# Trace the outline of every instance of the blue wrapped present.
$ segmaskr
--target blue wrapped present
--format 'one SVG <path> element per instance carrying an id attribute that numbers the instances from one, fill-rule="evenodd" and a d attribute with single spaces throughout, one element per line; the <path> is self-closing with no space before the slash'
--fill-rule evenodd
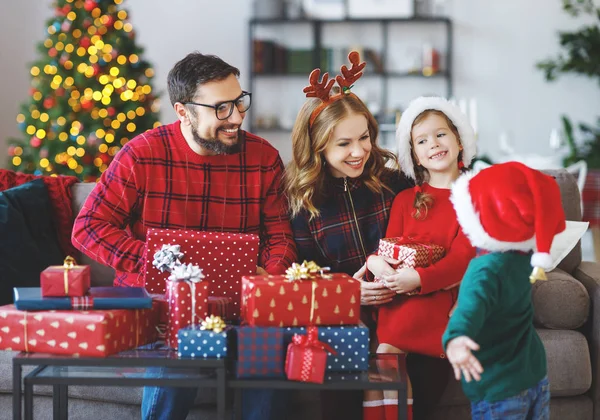
<path id="1" fill-rule="evenodd" d="M 356 326 L 318 326 L 318 337 L 319 341 L 329 344 L 337 353 L 336 355 L 328 353 L 326 364 L 326 372 L 342 372 L 367 371 L 369 367 L 369 330 L 362 322 Z M 291 341 L 294 334 L 299 334 L 306 335 L 306 327 L 284 327 L 285 343 L 286 348 Z"/>
<path id="2" fill-rule="evenodd" d="M 284 329 L 277 327 L 260 327 L 243 326 L 235 328 L 237 339 L 237 348 L 238 352 L 236 373 L 238 378 L 250 378 L 285 377 L 284 364 L 285 359 L 284 336 Z"/>
<path id="3" fill-rule="evenodd" d="M 91 287 L 85 296 L 69 297 L 71 296 L 57 297 L 43 297 L 41 293 L 41 288 L 36 287 L 32 288 L 13 288 L 15 307 L 19 310 L 27 310 L 31 311 L 40 310 L 90 310 L 95 309 L 99 310 L 126 309 L 147 309 L 152 308 L 152 298 L 143 287 Z"/>
<path id="4" fill-rule="evenodd" d="M 217 333 L 211 330 L 202 330 L 198 324 L 179 329 L 177 336 L 178 348 L 178 357 L 183 358 L 222 358 L 226 356 L 228 352 L 228 348 L 230 348 L 231 334 L 232 327 L 228 326 L 222 331 Z"/>

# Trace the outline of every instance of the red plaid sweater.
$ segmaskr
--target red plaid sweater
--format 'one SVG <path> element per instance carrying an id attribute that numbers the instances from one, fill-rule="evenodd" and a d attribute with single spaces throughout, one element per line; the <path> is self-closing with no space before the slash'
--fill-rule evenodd
<path id="1" fill-rule="evenodd" d="M 287 203 L 282 197 L 280 182 L 283 166 L 279 153 L 267 141 L 250 133 L 240 131 L 242 152 L 228 155 L 202 156 L 192 151 L 182 135 L 179 121 L 143 133 L 128 142 L 117 155 L 88 198 L 75 221 L 72 237 L 73 244 L 85 254 L 117 271 L 114 283 L 119 286 L 140 286 L 142 281 L 141 271 L 145 264 L 144 257 L 146 233 L 149 227 L 251 233 L 260 235 L 259 263 L 271 274 L 281 274 L 296 259 L 296 251 L 287 214 Z"/>

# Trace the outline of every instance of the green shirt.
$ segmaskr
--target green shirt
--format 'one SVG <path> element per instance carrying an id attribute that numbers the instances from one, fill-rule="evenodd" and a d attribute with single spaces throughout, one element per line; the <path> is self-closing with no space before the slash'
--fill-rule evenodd
<path id="1" fill-rule="evenodd" d="M 546 376 L 547 370 L 545 350 L 541 341 L 533 326 L 533 308 L 531 298 L 531 285 L 528 277 L 531 271 L 530 255 L 516 252 L 494 252 L 477 257 L 471 261 L 460 286 L 458 305 L 450 320 L 442 341 L 445 350 L 449 340 L 459 336 L 468 336 L 480 345 L 480 350 L 473 353 L 483 367 L 484 371 L 480 381 L 462 382 L 463 389 L 467 397 L 474 402 L 481 401 L 494 402 L 514 396 L 526 389 L 533 387 Z"/>

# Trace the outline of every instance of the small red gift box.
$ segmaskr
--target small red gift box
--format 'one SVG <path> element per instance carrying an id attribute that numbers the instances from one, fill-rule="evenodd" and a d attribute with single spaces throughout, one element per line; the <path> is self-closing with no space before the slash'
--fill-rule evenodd
<path id="1" fill-rule="evenodd" d="M 293 279 L 290 275 L 244 276 L 242 280 L 242 318 L 250 326 L 281 326 L 332 325 L 358 325 L 360 318 L 360 282 L 344 273 L 332 273 L 330 274 L 312 274 L 302 279 Z M 304 265 L 294 264 L 288 272 Z"/>
<path id="2" fill-rule="evenodd" d="M 378 255 L 400 260 L 400 264 L 395 268 L 403 268 L 426 267 L 441 259 L 445 254 L 445 249 L 440 246 L 424 242 L 417 242 L 409 238 L 398 237 L 394 238 L 382 238 L 379 243 Z"/>
<path id="3" fill-rule="evenodd" d="M 31 312 L 18 310 L 12 305 L 0 306 L 0 349 L 7 350 L 71 355 L 76 356 L 97 356 L 101 357 L 138 347 L 156 340 L 157 303 L 153 302 L 153 309 L 132 310 L 128 309 L 83 311 L 73 310 L 56 310 Z"/>
<path id="4" fill-rule="evenodd" d="M 227 297 L 215 296 L 208 296 L 208 316 L 212 315 L 221 317 L 223 319 L 227 319 L 227 316 L 230 312 L 229 308 L 231 303 L 231 299 Z"/>
<path id="5" fill-rule="evenodd" d="M 307 327 L 307 334 L 303 335 L 295 334 L 292 339 L 292 343 L 288 345 L 285 363 L 285 370 L 288 380 L 317 383 L 323 384 L 326 365 L 327 353 L 338 354 L 329 345 L 318 341 L 318 327 Z"/>
<path id="6" fill-rule="evenodd" d="M 241 276 L 255 273 L 258 256 L 259 244 L 259 239 L 257 235 L 250 234 L 223 232 L 212 232 L 189 230 L 157 229 L 149 228 L 147 235 L 147 251 L 146 266 L 144 272 L 144 284 L 149 293 L 165 293 L 168 273 L 162 272 L 153 266 L 153 255 L 164 245 L 180 245 L 180 252 L 184 254 L 181 263 L 192 263 L 198 265 L 203 271 L 206 280 L 209 284 L 209 292 L 211 296 L 224 296 L 230 298 L 231 302 L 227 307 L 227 320 L 238 320 L 240 315 L 241 285 Z"/>
<path id="7" fill-rule="evenodd" d="M 41 293 L 43 297 L 61 297 L 65 296 L 78 297 L 83 296 L 90 290 L 90 267 L 86 265 L 75 265 L 75 260 L 71 257 L 66 257 L 63 266 L 51 266 L 42 271 L 40 275 L 40 281 Z"/>
<path id="8" fill-rule="evenodd" d="M 165 344 L 169 347 L 178 349 L 177 334 L 180 329 L 190 325 L 199 324 L 206 318 L 208 309 L 208 283 L 205 281 L 198 282 L 186 281 L 177 281 L 167 280 L 167 292 L 166 297 L 168 304 L 168 315 L 167 330 L 165 340 Z"/>

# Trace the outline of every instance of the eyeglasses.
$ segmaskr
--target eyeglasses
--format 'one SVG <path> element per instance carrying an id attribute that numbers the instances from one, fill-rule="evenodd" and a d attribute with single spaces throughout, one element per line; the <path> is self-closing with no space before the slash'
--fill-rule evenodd
<path id="1" fill-rule="evenodd" d="M 225 120 L 229 118 L 233 113 L 234 105 L 240 113 L 246 112 L 250 108 L 251 104 L 251 92 L 242 91 L 242 94 L 236 99 L 215 104 L 215 105 L 204 104 L 193 102 L 182 102 L 182 104 L 187 105 L 194 105 L 206 107 L 214 109 L 217 119 L 221 120 Z"/>

